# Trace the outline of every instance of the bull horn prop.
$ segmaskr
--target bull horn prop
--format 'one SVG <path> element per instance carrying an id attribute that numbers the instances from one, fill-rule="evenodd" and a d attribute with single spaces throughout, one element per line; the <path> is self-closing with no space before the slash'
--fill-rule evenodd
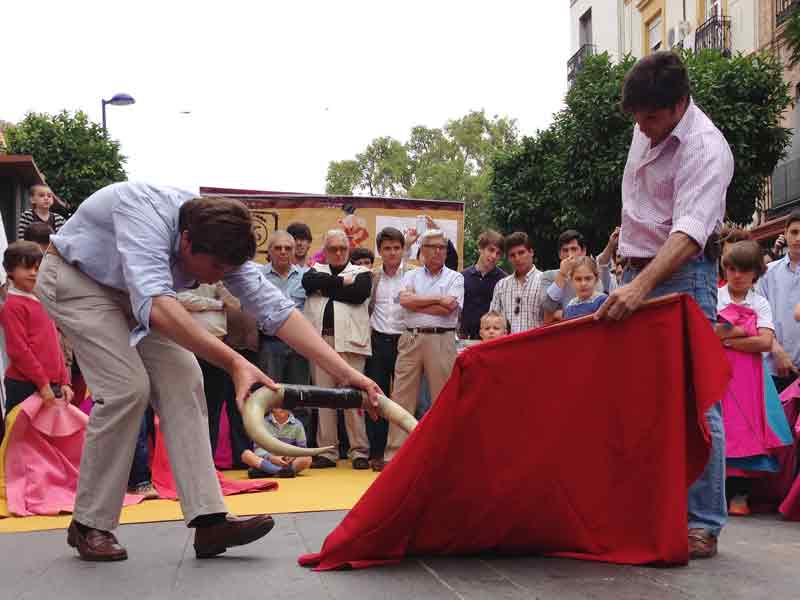
<path id="1" fill-rule="evenodd" d="M 243 418 L 244 427 L 251 439 L 259 446 L 276 456 L 315 456 L 335 448 L 331 446 L 318 448 L 300 448 L 282 442 L 269 433 L 265 424 L 265 417 L 272 408 L 283 408 L 290 410 L 299 407 L 341 409 L 361 408 L 366 394 L 359 389 L 351 388 L 322 388 L 311 386 L 289 385 L 280 385 L 276 391 L 263 386 L 250 394 L 245 403 Z M 378 413 L 392 423 L 410 434 L 417 425 L 417 420 L 401 406 L 385 396 L 378 395 Z"/>

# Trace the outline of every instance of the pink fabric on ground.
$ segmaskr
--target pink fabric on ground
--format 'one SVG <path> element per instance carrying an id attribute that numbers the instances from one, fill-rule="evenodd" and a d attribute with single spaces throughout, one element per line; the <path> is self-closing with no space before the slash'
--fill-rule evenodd
<path id="1" fill-rule="evenodd" d="M 156 442 L 151 465 L 152 482 L 160 497 L 166 499 L 178 499 L 176 487 L 171 471 L 166 446 L 161 435 L 158 423 L 156 418 Z M 259 491 L 273 490 L 278 488 L 277 482 L 269 480 L 228 480 L 218 470 L 216 473 L 223 495 L 229 495 Z"/>
<path id="2" fill-rule="evenodd" d="M 219 422 L 219 428 L 217 438 L 217 446 L 214 455 L 214 460 L 215 466 L 219 469 L 229 469 L 233 466 L 232 451 L 230 436 L 230 427 L 227 415 L 227 406 L 224 402 L 221 410 Z"/>
<path id="3" fill-rule="evenodd" d="M 783 471 L 785 478 L 791 481 L 789 489 L 779 507 L 779 511 L 785 519 L 793 521 L 800 521 L 800 477 L 795 477 L 797 455 L 793 451 L 791 456 L 787 458 L 787 462 Z M 790 423 L 796 433 L 800 424 L 800 419 L 798 419 L 798 399 L 800 399 L 800 378 L 783 391 L 780 396 Z"/>
<path id="4" fill-rule="evenodd" d="M 88 417 L 75 406 L 60 404 L 46 406 L 38 395 L 32 395 L 20 405 L 17 416 L 6 435 L 10 436 L 7 443 L 4 459 L 7 504 L 9 512 L 14 516 L 51 515 L 73 511 L 77 486 L 80 460 Z M 142 496 L 126 495 L 125 504 L 134 504 L 141 501 Z"/>
<path id="5" fill-rule="evenodd" d="M 723 399 L 722 410 L 725 431 L 726 453 L 727 458 L 751 457 L 771 454 L 771 451 L 784 445 L 768 425 L 764 395 L 764 379 L 762 358 L 760 353 L 750 353 L 726 348 L 725 352 L 731 367 L 732 377 Z M 756 313 L 750 308 L 735 304 L 730 304 L 718 314 L 732 325 L 742 328 L 749 336 L 757 336 Z"/>

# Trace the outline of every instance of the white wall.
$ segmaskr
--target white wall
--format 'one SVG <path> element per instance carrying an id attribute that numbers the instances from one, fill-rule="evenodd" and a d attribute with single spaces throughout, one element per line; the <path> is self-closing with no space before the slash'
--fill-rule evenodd
<path id="1" fill-rule="evenodd" d="M 590 7 L 592 11 L 592 43 L 596 46 L 598 53 L 607 51 L 615 57 L 618 57 L 619 41 L 618 8 L 619 0 L 570 0 L 570 31 L 571 55 L 579 50 L 579 38 L 580 18 Z"/>
<path id="2" fill-rule="evenodd" d="M 758 48 L 758 5 L 757 0 L 729 0 L 728 5 L 728 11 L 731 18 L 732 32 L 732 43 L 734 55 L 738 52 L 746 54 L 753 52 Z"/>

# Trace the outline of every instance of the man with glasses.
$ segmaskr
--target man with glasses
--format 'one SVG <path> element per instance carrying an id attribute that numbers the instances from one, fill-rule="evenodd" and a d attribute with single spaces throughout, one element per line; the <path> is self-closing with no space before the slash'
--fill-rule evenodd
<path id="1" fill-rule="evenodd" d="M 303 275 L 302 284 L 307 296 L 304 313 L 326 342 L 356 371 L 363 372 L 366 358 L 371 356 L 371 334 L 368 307 L 372 286 L 372 273 L 366 268 L 349 263 L 349 241 L 344 231 L 335 229 L 327 232 L 323 242 L 326 264 L 317 263 Z M 369 444 L 364 419 L 357 408 L 344 410 L 345 424 L 350 446 L 350 457 L 354 469 L 369 469 Z M 311 468 L 325 468 L 336 467 L 339 442 L 336 410 L 320 408 L 317 438 L 319 446 L 333 447 L 328 452 L 314 457 Z M 323 387 L 336 387 L 338 382 L 314 363 L 312 375 L 315 385 Z"/>
<path id="2" fill-rule="evenodd" d="M 544 312 L 543 303 L 546 289 L 542 282 L 542 273 L 533 265 L 534 252 L 527 234 L 523 232 L 515 232 L 505 238 L 504 244 L 507 257 L 514 269 L 514 273 L 499 281 L 495 288 L 490 309 L 504 315 L 509 325 L 512 334 L 543 326 Z"/>
<path id="3" fill-rule="evenodd" d="M 269 237 L 267 250 L 270 262 L 261 269 L 266 279 L 281 291 L 285 297 L 292 301 L 298 310 L 303 311 L 306 299 L 306 294 L 302 284 L 304 269 L 294 263 L 295 251 L 295 240 L 286 230 L 276 230 Z M 308 385 L 310 381 L 310 368 L 307 359 L 299 354 L 278 337 L 262 334 L 259 340 L 259 367 L 275 381 L 282 383 Z M 308 409 L 300 408 L 292 412 L 302 423 L 308 436 L 310 414 Z"/>
<path id="4" fill-rule="evenodd" d="M 427 376 L 431 398 L 435 400 L 450 375 L 456 356 L 456 331 L 464 297 L 464 280 L 462 274 L 445 266 L 448 244 L 447 236 L 442 230 L 428 229 L 421 237 L 421 255 L 424 266 L 409 272 L 404 276 L 399 299 L 403 308 L 402 325 L 405 329 L 398 342 L 398 353 L 395 371 L 393 399 L 411 413 L 415 412 L 422 374 Z M 390 425 L 384 461 L 392 460 L 407 435 L 395 425 Z"/>

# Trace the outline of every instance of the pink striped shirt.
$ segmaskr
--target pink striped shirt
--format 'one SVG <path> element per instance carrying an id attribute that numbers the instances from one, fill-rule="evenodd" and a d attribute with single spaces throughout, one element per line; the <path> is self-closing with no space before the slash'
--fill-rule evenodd
<path id="1" fill-rule="evenodd" d="M 669 136 L 657 146 L 651 148 L 650 139 L 635 127 L 622 182 L 622 221 L 618 252 L 624 257 L 647 258 L 655 256 L 672 232 L 683 232 L 704 248 L 710 235 L 720 228 L 725 214 L 726 193 L 733 175 L 734 165 L 732 153 L 723 135 L 691 100 L 686 113 Z"/>

